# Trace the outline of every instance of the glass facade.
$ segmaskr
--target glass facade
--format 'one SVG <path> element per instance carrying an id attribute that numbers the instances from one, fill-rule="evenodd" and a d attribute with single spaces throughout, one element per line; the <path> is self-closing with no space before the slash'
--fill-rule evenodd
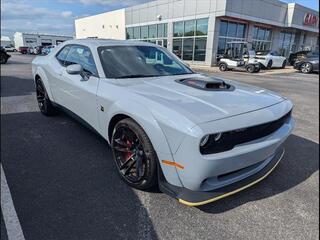
<path id="1" fill-rule="evenodd" d="M 279 53 L 283 56 L 287 57 L 291 54 L 290 53 L 295 51 L 295 46 L 294 44 L 295 40 L 295 33 L 291 32 L 281 32 L 279 38 Z"/>
<path id="2" fill-rule="evenodd" d="M 133 27 L 127 27 L 126 30 L 126 39 L 133 39 L 150 42 L 156 44 L 166 47 L 167 47 L 167 23 L 163 23 L 161 24 L 157 24 L 141 26 Z"/>
<path id="3" fill-rule="evenodd" d="M 208 29 L 208 18 L 202 18 L 204 19 L 199 19 L 183 21 L 175 22 L 173 24 L 173 52 L 180 58 L 184 60 L 191 61 L 205 61 L 206 49 Z"/>
<path id="4" fill-rule="evenodd" d="M 245 41 L 246 31 L 246 24 L 221 20 L 220 23 L 219 35 L 218 46 L 218 55 L 221 55 L 225 53 L 227 43 L 233 41 Z"/>
<path id="5" fill-rule="evenodd" d="M 167 23 L 163 23 L 165 24 L 156 24 L 143 26 L 131 27 L 127 27 L 126 30 L 126 39 L 142 39 L 155 38 L 162 37 L 167 38 Z"/>
<path id="6" fill-rule="evenodd" d="M 271 49 L 271 43 L 272 33 L 270 29 L 269 29 L 256 26 L 253 29 L 253 41 L 252 48 L 256 51 L 272 50 Z"/>

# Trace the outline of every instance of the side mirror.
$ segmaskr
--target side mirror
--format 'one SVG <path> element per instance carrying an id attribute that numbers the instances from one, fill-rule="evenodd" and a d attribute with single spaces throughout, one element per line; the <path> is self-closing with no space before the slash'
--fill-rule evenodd
<path id="1" fill-rule="evenodd" d="M 69 74 L 74 75 L 78 75 L 82 74 L 83 70 L 83 67 L 79 64 L 74 64 L 67 66 L 66 71 Z"/>

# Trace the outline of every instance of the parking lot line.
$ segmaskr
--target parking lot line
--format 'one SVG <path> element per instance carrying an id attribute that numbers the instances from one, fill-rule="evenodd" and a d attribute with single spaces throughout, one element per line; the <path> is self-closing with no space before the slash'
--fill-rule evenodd
<path id="1" fill-rule="evenodd" d="M 1 168 L 1 207 L 4 221 L 7 232 L 7 235 L 9 240 L 25 240 L 25 238 L 15 209 L 10 191 L 5 175 L 2 165 L 3 164 L 0 164 Z"/>

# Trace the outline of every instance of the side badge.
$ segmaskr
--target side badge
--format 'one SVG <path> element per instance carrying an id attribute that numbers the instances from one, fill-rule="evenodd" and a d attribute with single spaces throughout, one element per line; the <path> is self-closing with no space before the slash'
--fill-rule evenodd
<path id="1" fill-rule="evenodd" d="M 103 113 L 104 111 L 104 107 L 102 105 L 101 108 L 100 108 Z"/>

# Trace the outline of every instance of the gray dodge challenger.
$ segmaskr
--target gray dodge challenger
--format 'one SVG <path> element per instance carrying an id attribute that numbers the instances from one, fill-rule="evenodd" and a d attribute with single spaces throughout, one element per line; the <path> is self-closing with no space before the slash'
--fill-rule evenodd
<path id="1" fill-rule="evenodd" d="M 100 135 L 110 144 L 119 176 L 128 184 L 137 189 L 146 190 L 156 186 L 182 203 L 191 206 L 206 204 L 238 192 L 259 182 L 271 173 L 284 155 L 283 143 L 290 134 L 294 126 L 294 121 L 291 115 L 293 106 L 291 101 L 274 92 L 236 82 L 196 73 L 165 48 L 144 42 L 94 39 L 65 41 L 46 56 L 39 56 L 34 59 L 32 67 L 39 108 L 45 116 L 53 116 L 60 109 L 70 113 Z"/>

